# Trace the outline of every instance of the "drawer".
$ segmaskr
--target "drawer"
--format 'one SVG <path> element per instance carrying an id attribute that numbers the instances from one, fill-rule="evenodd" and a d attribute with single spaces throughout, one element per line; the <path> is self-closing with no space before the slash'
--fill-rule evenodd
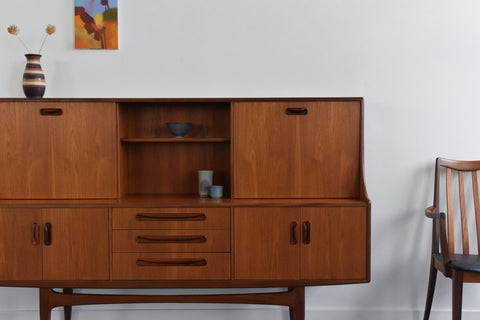
<path id="1" fill-rule="evenodd" d="M 230 280 L 230 253 L 165 253 L 161 254 L 141 253 L 115 253 L 113 256 L 113 280 Z"/>
<path id="2" fill-rule="evenodd" d="M 214 230 L 117 230 L 113 231 L 113 251 L 116 252 L 230 252 L 230 229 L 216 229 Z"/>
<path id="3" fill-rule="evenodd" d="M 113 213 L 112 224 L 114 229 L 188 229 L 192 230 L 205 229 L 230 229 L 230 208 L 114 208 Z"/>

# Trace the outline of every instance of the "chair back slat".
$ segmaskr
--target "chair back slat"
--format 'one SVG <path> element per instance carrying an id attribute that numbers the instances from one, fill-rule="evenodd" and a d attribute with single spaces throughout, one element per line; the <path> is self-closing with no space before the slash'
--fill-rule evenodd
<path id="1" fill-rule="evenodd" d="M 463 251 L 463 254 L 469 254 L 469 243 L 468 228 L 468 224 L 466 206 L 465 195 L 464 178 L 464 174 L 463 170 L 458 172 L 459 193 L 460 209 L 461 223 Z"/>
<path id="2" fill-rule="evenodd" d="M 472 185 L 474 200 L 475 217 L 476 225 L 477 244 L 477 248 L 480 248 L 480 208 L 479 191 L 478 186 L 477 171 L 473 171 L 472 174 Z"/>
<path id="3" fill-rule="evenodd" d="M 450 168 L 446 168 L 446 185 L 447 207 L 447 216 L 448 238 L 448 248 L 449 252 L 453 253 L 455 252 L 454 235 L 454 228 L 453 219 L 454 221 L 453 212 L 452 189 L 452 183 L 451 185 L 452 175 L 452 171 Z"/>

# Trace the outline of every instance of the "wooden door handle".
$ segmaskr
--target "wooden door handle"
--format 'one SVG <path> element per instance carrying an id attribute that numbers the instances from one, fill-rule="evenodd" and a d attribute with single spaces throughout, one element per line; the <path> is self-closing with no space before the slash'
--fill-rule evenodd
<path id="1" fill-rule="evenodd" d="M 307 115 L 308 113 L 308 108 L 286 108 L 285 111 L 286 114 L 289 115 Z"/>
<path id="2" fill-rule="evenodd" d="M 33 224 L 32 222 L 31 231 L 32 239 L 31 241 L 32 245 L 38 245 L 39 243 L 39 239 L 38 235 L 39 229 L 39 224 L 35 222 Z"/>
<path id="3" fill-rule="evenodd" d="M 52 228 L 51 223 L 45 223 L 44 230 L 44 244 L 47 246 L 51 245 L 52 241 Z"/>
<path id="4" fill-rule="evenodd" d="M 310 240 L 311 224 L 309 221 L 304 221 L 303 224 L 303 244 L 310 244 Z"/>
<path id="5" fill-rule="evenodd" d="M 295 245 L 297 244 L 296 229 L 298 224 L 295 220 L 294 222 L 291 222 L 290 227 L 290 243 L 291 245 Z"/>
<path id="6" fill-rule="evenodd" d="M 138 266 L 146 267 L 151 266 L 203 266 L 207 265 L 207 260 L 205 259 L 163 259 L 165 260 L 160 259 L 156 260 L 157 259 L 137 259 L 136 264 Z"/>
<path id="7" fill-rule="evenodd" d="M 202 213 L 199 214 L 195 213 L 194 214 L 190 213 L 159 213 L 161 214 L 149 213 L 142 214 L 138 213 L 135 218 L 138 221 L 202 221 L 206 220 L 206 215 Z"/>
<path id="8" fill-rule="evenodd" d="M 187 235 L 159 236 L 145 236 L 136 236 L 136 243 L 142 243 L 146 244 L 151 243 L 204 243 L 208 240 L 205 236 L 197 235 L 190 235 L 192 236 Z"/>

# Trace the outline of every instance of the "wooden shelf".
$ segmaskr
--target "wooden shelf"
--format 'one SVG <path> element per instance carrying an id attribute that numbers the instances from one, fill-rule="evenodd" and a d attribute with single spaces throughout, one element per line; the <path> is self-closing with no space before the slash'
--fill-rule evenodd
<path id="1" fill-rule="evenodd" d="M 231 140 L 228 138 L 122 138 L 120 142 L 131 143 L 219 143 L 228 142 Z"/>

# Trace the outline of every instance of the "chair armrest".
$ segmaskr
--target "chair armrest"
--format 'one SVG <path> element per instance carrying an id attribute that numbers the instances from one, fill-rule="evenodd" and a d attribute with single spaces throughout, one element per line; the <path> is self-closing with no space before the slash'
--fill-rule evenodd
<path id="1" fill-rule="evenodd" d="M 446 227 L 446 216 L 444 212 L 438 212 L 438 208 L 432 206 L 425 209 L 425 216 L 438 221 L 438 229 L 434 228 L 434 229 L 438 230 L 437 236 L 434 236 L 434 239 L 439 239 L 443 262 L 445 266 L 450 260 L 450 253 L 449 253 L 447 236 Z"/>
<path id="2" fill-rule="evenodd" d="M 446 214 L 438 212 L 438 208 L 434 207 L 436 206 L 432 206 L 427 208 L 426 208 L 425 212 L 425 216 L 429 218 L 436 219 L 441 219 L 443 215 L 443 218 L 445 218 L 445 215 Z"/>

